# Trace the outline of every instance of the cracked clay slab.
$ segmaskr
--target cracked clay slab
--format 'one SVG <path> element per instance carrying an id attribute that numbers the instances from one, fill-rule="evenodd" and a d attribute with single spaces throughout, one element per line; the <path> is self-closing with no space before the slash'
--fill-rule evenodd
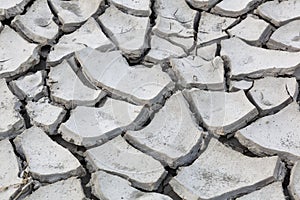
<path id="1" fill-rule="evenodd" d="M 230 93 L 221 91 L 207 91 L 196 89 L 189 90 L 185 90 L 184 94 L 187 99 L 191 104 L 191 106 L 195 113 L 198 118 L 209 131 L 215 134 L 220 135 L 225 135 L 229 133 L 233 132 L 244 126 L 258 115 L 258 112 L 256 108 L 248 99 L 244 91 L 240 90 L 240 91 Z"/>
<path id="2" fill-rule="evenodd" d="M 104 5 L 104 0 L 91 0 L 87 1 L 73 0 L 49 0 L 49 3 L 57 16 L 62 25 L 61 28 L 64 32 L 69 32 L 73 31 L 77 28 L 87 20 L 94 14 L 96 13 L 99 8 L 103 5 Z"/>
<path id="3" fill-rule="evenodd" d="M 0 79 L 0 114 L 0 119 L 1 123 L 0 124 L 0 140 L 6 138 L 11 138 L 15 136 L 21 132 L 25 129 L 25 124 L 24 120 L 21 115 L 18 111 L 21 104 L 20 103 L 14 95 L 12 94 L 7 85 L 5 79 Z"/>
<path id="4" fill-rule="evenodd" d="M 0 6 L 0 20 L 8 19 L 17 15 L 23 12 L 25 7 L 31 0 L 2 0 Z"/>
<path id="5" fill-rule="evenodd" d="M 222 58 L 227 60 L 231 70 L 230 75 L 231 78 L 239 79 L 247 77 L 252 78 L 258 78 L 267 76 L 286 75 L 291 75 L 299 68 L 300 60 L 300 52 L 289 52 L 276 50 L 272 50 L 251 46 L 247 44 L 241 40 L 237 38 L 231 38 L 226 40 L 221 41 L 221 54 Z"/>
<path id="6" fill-rule="evenodd" d="M 148 114 L 141 114 L 142 106 L 138 106 L 122 101 L 111 99 L 109 98 L 104 104 L 104 105 L 98 108 L 79 106 L 71 111 L 71 115 L 69 119 L 64 123 L 60 125 L 59 131 L 65 140 L 80 146 L 90 147 L 96 145 L 100 145 L 117 136 L 121 134 L 124 130 L 130 129 L 130 125 L 133 125 L 133 130 L 135 126 L 135 121 L 138 120 L 137 117 L 144 118 Z"/>
<path id="7" fill-rule="evenodd" d="M 41 199 L 46 200 L 51 200 L 55 199 L 60 200 L 81 200 L 85 199 L 85 195 L 82 187 L 80 179 L 74 178 L 76 177 L 71 177 L 71 178 L 43 186 L 42 186 L 31 194 L 27 196 L 24 200 L 37 200 Z"/>
<path id="8" fill-rule="evenodd" d="M 63 61 L 62 63 L 54 67 L 51 67 L 49 75 L 49 80 L 48 78 L 47 83 L 50 89 L 51 99 L 57 103 L 62 104 L 68 108 L 73 108 L 77 106 L 93 106 L 103 98 L 107 94 L 99 89 L 95 90 L 88 87 L 84 85 L 70 66 L 67 61 Z M 60 75 L 64 74 L 64 76 Z"/>
<path id="9" fill-rule="evenodd" d="M 84 75 L 95 85 L 118 97 L 139 105 L 150 104 L 160 101 L 162 97 L 168 94 L 174 88 L 174 84 L 167 73 L 163 72 L 159 64 L 151 67 L 146 67 L 142 65 L 138 65 L 133 67 L 129 66 L 126 60 L 119 51 L 108 52 L 104 53 L 88 48 L 84 49 L 75 53 L 75 57 L 80 64 Z"/>
<path id="10" fill-rule="evenodd" d="M 197 155 L 199 150 L 203 145 L 206 134 L 197 124 L 193 115 L 189 110 L 189 106 L 182 94 L 179 92 L 170 97 L 166 102 L 164 107 L 157 112 L 148 126 L 138 131 L 126 131 L 125 137 L 130 143 L 142 151 L 145 152 L 166 165 L 172 168 L 176 168 L 186 163 L 190 163 Z"/>
<path id="11" fill-rule="evenodd" d="M 88 164 L 91 171 L 103 170 L 115 174 L 117 174 L 125 178 L 130 180 L 134 186 L 145 190 L 150 191 L 156 190 L 162 181 L 165 177 L 167 173 L 161 163 L 149 156 L 136 149 L 131 146 L 120 136 L 119 136 L 98 147 L 87 150 L 86 155 L 86 160 Z"/>
<path id="12" fill-rule="evenodd" d="M 0 199 L 10 199 L 11 195 L 22 185 L 23 181 L 18 175 L 20 171 L 19 166 L 19 164 L 12 145 L 8 139 L 6 139 L 0 141 L 0 159 L 6 162 L 2 162 L 0 166 Z"/>
<path id="13" fill-rule="evenodd" d="M 258 158 L 248 157 L 225 146 L 217 140 L 213 138 L 209 143 L 207 148 L 192 165 L 185 167 L 179 168 L 177 175 L 171 179 L 170 184 L 174 191 L 182 198 L 188 200 L 211 199 L 224 199 L 255 190 L 260 186 L 260 187 L 277 180 L 282 180 L 285 170 L 284 165 L 277 156 L 272 157 Z"/>
<path id="14" fill-rule="evenodd" d="M 98 19 L 104 31 L 115 43 L 123 53 L 126 57 L 133 59 L 137 59 L 141 57 L 148 47 L 147 41 L 149 36 L 150 18 L 146 17 L 137 17 L 123 12 L 111 5 L 110 7 L 106 9 L 104 14 L 100 15 Z"/>
<path id="15" fill-rule="evenodd" d="M 12 77 L 16 75 L 20 74 L 26 71 L 39 62 L 38 48 L 36 44 L 30 43 L 24 39 L 16 32 L 8 26 L 6 24 L 3 29 L 0 33 L 0 78 L 5 78 Z M 14 48 L 17 46 L 19 48 Z"/>
<path id="16" fill-rule="evenodd" d="M 299 105 L 295 102 L 293 102 L 277 113 L 269 116 L 266 116 L 257 120 L 251 124 L 240 130 L 236 132 L 235 137 L 245 146 L 251 151 L 258 155 L 278 155 L 287 160 L 294 162 L 299 159 L 300 155 L 300 148 L 299 143 L 300 138 L 298 132 L 300 125 L 300 118 Z"/>
<path id="17" fill-rule="evenodd" d="M 258 14 L 263 18 L 269 21 L 275 25 L 276 26 L 281 26 L 285 24 L 290 21 L 297 19 L 300 19 L 300 1 L 296 0 L 285 0 L 283 1 L 279 0 L 275 0 L 273 1 L 268 1 L 259 6 L 255 11 Z"/>
<path id="18" fill-rule="evenodd" d="M 74 176 L 82 176 L 85 172 L 79 161 L 66 149 L 61 146 L 55 142 L 41 129 L 34 126 L 28 129 L 27 129 L 20 135 L 14 139 L 17 151 L 26 159 L 32 177 L 42 182 L 46 182 L 51 183 Z"/>
<path id="19" fill-rule="evenodd" d="M 295 78 L 280 78 L 270 77 L 266 77 L 262 79 L 254 80 L 253 87 L 249 90 L 248 94 L 249 94 L 253 101 L 257 106 L 259 110 L 262 115 L 269 113 L 273 113 L 280 110 L 294 100 L 296 100 L 298 95 L 298 84 Z M 274 91 L 276 87 L 276 92 Z"/>
<path id="20" fill-rule="evenodd" d="M 54 22 L 53 18 L 54 16 L 51 11 L 48 5 L 47 0 L 38 0 L 33 3 L 33 4 L 27 11 L 24 15 L 20 15 L 16 16 L 12 22 L 12 26 L 16 28 L 19 32 L 23 33 L 26 37 L 35 42 L 39 43 L 44 44 L 44 45 L 53 41 L 58 35 L 59 30 L 59 26 Z"/>
<path id="21" fill-rule="evenodd" d="M 131 186 L 131 183 L 127 180 L 115 175 L 110 174 L 103 171 L 99 171 L 94 173 L 93 172 L 92 177 L 90 182 L 92 189 L 92 193 L 97 197 L 100 199 L 107 200 L 119 199 L 126 200 L 133 200 L 131 199 L 138 200 L 172 200 L 171 198 L 165 195 L 153 192 L 143 192 Z"/>
<path id="22" fill-rule="evenodd" d="M 114 45 L 106 36 L 102 31 L 99 25 L 94 18 L 89 18 L 86 23 L 85 23 L 78 29 L 72 33 L 64 35 L 59 39 L 58 43 L 54 45 L 51 49 L 47 59 L 47 63 L 51 65 L 55 65 L 62 62 L 63 59 L 71 56 L 74 52 L 88 47 L 102 51 L 108 51 L 115 48 Z"/>

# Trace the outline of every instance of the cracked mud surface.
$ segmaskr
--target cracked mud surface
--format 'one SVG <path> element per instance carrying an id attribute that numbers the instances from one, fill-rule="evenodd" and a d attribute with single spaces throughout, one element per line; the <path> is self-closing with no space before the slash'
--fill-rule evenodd
<path id="1" fill-rule="evenodd" d="M 300 64 L 300 1 L 296 0 L 126 0 L 2 0 L 0 6 L 0 200 L 135 200 L 284 200 L 300 200 L 300 119 L 299 96 Z"/>

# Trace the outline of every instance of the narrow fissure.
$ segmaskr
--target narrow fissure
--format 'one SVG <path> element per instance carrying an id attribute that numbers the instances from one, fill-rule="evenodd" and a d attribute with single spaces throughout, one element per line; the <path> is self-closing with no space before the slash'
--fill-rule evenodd
<path id="1" fill-rule="evenodd" d="M 286 198 L 286 200 L 292 200 L 291 196 L 289 192 L 288 187 L 290 182 L 291 170 L 293 166 L 290 165 L 286 163 L 285 162 L 286 172 L 282 185 L 284 194 Z"/>

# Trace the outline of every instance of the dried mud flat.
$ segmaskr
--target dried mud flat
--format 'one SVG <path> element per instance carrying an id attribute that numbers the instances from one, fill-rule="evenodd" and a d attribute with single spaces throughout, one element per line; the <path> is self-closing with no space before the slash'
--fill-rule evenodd
<path id="1" fill-rule="evenodd" d="M 0 200 L 87 200 L 232 200 L 300 200 L 300 120 L 299 97 L 300 63 L 300 0 L 245 0 L 241 1 L 223 0 L 2 0 L 0 6 Z"/>

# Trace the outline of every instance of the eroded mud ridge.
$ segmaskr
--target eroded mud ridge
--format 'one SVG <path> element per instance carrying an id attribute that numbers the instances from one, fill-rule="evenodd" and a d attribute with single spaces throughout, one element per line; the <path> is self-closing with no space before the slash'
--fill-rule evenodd
<path id="1" fill-rule="evenodd" d="M 246 200 L 300 200 L 300 111 L 299 104 L 300 54 L 300 0 L 290 0 L 103 0 L 1 0 L 0 6 L 0 200 L 172 200 L 225 200 L 229 199 Z"/>

